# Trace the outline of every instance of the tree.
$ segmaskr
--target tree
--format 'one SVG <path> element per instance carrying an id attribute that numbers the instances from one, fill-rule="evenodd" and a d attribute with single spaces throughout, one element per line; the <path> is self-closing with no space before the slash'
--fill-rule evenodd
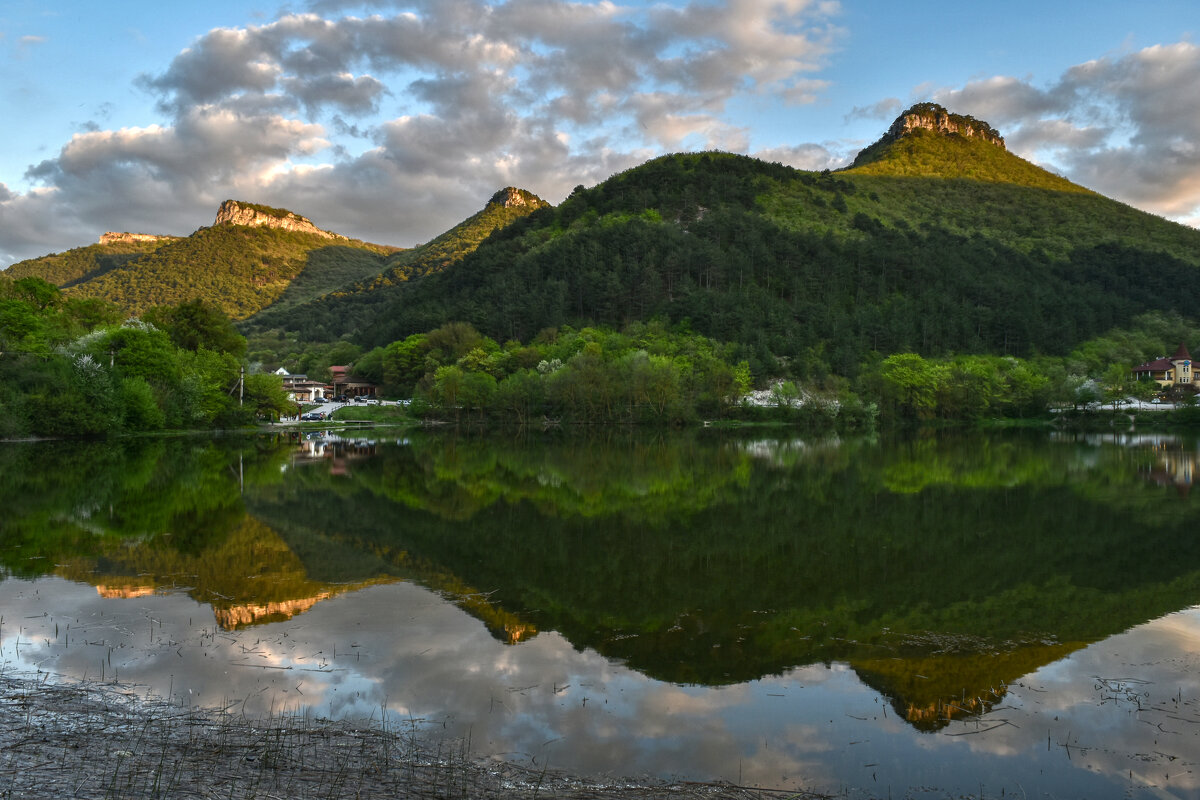
<path id="1" fill-rule="evenodd" d="M 59 287 L 40 278 L 30 276 L 16 280 L 12 286 L 13 297 L 24 300 L 32 305 L 39 311 L 43 311 L 60 306 L 62 302 L 62 294 Z"/>
<path id="2" fill-rule="evenodd" d="M 281 376 L 272 374 L 256 373 L 244 375 L 244 387 L 243 406 L 245 413 L 254 417 L 277 421 L 281 415 L 295 414 L 296 403 L 289 399 L 283 388 Z"/>
<path id="3" fill-rule="evenodd" d="M 146 311 L 141 318 L 165 331 L 176 346 L 193 352 L 203 348 L 219 352 L 227 352 L 240 359 L 246 354 L 247 340 L 237 332 L 227 314 L 219 307 L 202 299 L 196 299 L 173 306 L 152 308 Z"/>
<path id="4" fill-rule="evenodd" d="M 401 394 L 408 394 L 425 373 L 425 359 L 429 349 L 427 334 L 412 334 L 405 339 L 386 345 L 382 362 L 383 382 L 389 389 Z"/>
<path id="5" fill-rule="evenodd" d="M 881 398 L 900 414 L 921 419 L 932 417 L 936 409 L 938 390 L 944 385 L 947 370 L 944 366 L 927 361 L 919 355 L 912 353 L 903 353 L 890 356 L 881 363 L 880 372 L 882 383 Z"/>

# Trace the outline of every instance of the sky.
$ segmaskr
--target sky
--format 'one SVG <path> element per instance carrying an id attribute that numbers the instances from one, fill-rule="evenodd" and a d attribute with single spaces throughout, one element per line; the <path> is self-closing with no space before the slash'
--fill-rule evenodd
<path id="1" fill-rule="evenodd" d="M 290 209 L 323 228 L 376 243 L 409 246 L 429 240 L 479 210 L 496 191 L 511 184 L 558 204 L 577 185 L 589 186 L 663 153 L 712 149 L 743 153 L 805 169 L 838 168 L 882 134 L 901 110 L 927 100 L 987 121 L 1003 133 L 1010 151 L 1117 200 L 1185 224 L 1200 226 L 1200 4 L 1193 0 L 1010 0 L 1004 3 L 922 0 L 310 0 L 281 5 L 261 0 L 191 2 L 2 0 L 0 15 L 0 265 L 95 242 L 105 230 L 186 235 L 213 221 L 219 203 L 229 198 Z"/>

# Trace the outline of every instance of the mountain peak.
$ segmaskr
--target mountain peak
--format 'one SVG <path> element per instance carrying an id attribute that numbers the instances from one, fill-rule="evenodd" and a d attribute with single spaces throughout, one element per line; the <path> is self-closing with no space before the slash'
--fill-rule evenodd
<path id="1" fill-rule="evenodd" d="M 230 199 L 223 202 L 218 210 L 214 225 L 228 224 L 252 227 L 268 227 L 303 233 L 308 233 L 332 239 L 345 239 L 346 237 L 316 227 L 309 219 L 286 210 Z"/>
<path id="2" fill-rule="evenodd" d="M 527 207 L 533 210 L 549 205 L 545 201 L 528 191 L 509 186 L 499 191 L 489 200 L 488 205 L 498 205 L 506 208 Z"/>
<path id="3" fill-rule="evenodd" d="M 903 177 L 965 179 L 991 183 L 1005 183 L 1058 191 L 1083 192 L 1087 190 L 1008 151 L 1000 133 L 988 123 L 966 115 L 955 114 L 935 103 L 918 103 L 901 114 L 882 137 L 859 153 L 847 171 L 858 174 Z"/>
<path id="4" fill-rule="evenodd" d="M 996 129 L 986 122 L 967 115 L 954 114 L 936 103 L 926 102 L 914 105 L 904 112 L 897 118 L 884 136 L 882 141 L 895 141 L 913 133 L 917 130 L 925 130 L 946 135 L 960 135 L 969 138 L 978 138 L 1006 150 L 1004 139 Z"/>

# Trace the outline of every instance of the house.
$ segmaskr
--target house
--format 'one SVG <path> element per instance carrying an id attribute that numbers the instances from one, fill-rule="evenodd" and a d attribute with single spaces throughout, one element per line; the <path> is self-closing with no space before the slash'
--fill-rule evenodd
<path id="1" fill-rule="evenodd" d="M 330 366 L 332 392 L 334 396 L 340 396 L 355 397 L 362 396 L 375 397 L 377 388 L 375 384 L 350 374 L 348 366 Z"/>
<path id="2" fill-rule="evenodd" d="M 1192 358 L 1185 344 L 1181 343 L 1173 356 L 1168 358 L 1164 356 L 1133 368 L 1133 377 L 1138 380 L 1154 380 L 1163 388 L 1170 388 L 1178 386 L 1190 388 L 1195 381 Z"/>
<path id="3" fill-rule="evenodd" d="M 288 397 L 295 401 L 305 403 L 314 403 L 324 400 L 328 392 L 328 386 L 322 382 L 309 380 L 306 374 L 291 374 L 280 368 L 275 374 L 281 375 L 283 389 L 288 393 Z"/>

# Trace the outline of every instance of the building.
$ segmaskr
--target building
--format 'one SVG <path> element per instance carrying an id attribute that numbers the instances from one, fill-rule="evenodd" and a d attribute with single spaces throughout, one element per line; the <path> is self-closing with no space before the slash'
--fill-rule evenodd
<path id="1" fill-rule="evenodd" d="M 310 380 L 305 374 L 291 374 L 281 368 L 274 373 L 281 376 L 283 389 L 288 393 L 289 399 L 303 403 L 314 403 L 322 401 L 328 396 L 328 386 L 322 382 Z"/>
<path id="2" fill-rule="evenodd" d="M 1173 356 L 1169 358 L 1164 356 L 1133 368 L 1133 377 L 1138 380 L 1153 380 L 1163 388 L 1172 388 L 1178 386 L 1190 388 L 1195 381 L 1192 358 L 1185 344 L 1181 343 Z"/>
<path id="3" fill-rule="evenodd" d="M 362 396 L 375 397 L 377 392 L 377 385 L 349 373 L 349 366 L 330 366 L 332 393 L 335 397 L 347 397 L 352 398 Z"/>

